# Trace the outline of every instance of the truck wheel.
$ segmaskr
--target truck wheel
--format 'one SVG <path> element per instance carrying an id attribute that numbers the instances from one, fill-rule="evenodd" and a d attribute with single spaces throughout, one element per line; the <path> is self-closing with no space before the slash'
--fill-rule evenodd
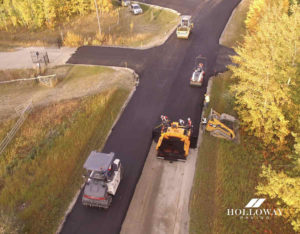
<path id="1" fill-rule="evenodd" d="M 120 182 L 123 178 L 124 174 L 124 168 L 121 164 L 121 168 L 119 169 L 121 169 L 120 174 Z"/>
<path id="2" fill-rule="evenodd" d="M 107 201 L 108 199 L 107 206 L 103 208 L 105 209 L 108 209 L 110 206 L 112 202 L 112 195 L 108 195 Z"/>
<path id="3" fill-rule="evenodd" d="M 190 139 L 190 148 L 196 148 L 197 147 L 198 135 L 194 134 L 193 133 Z"/>
<path id="4" fill-rule="evenodd" d="M 161 134 L 161 127 L 157 128 L 154 128 L 152 132 L 152 136 L 154 141 L 157 142 L 158 142 L 158 140 Z"/>

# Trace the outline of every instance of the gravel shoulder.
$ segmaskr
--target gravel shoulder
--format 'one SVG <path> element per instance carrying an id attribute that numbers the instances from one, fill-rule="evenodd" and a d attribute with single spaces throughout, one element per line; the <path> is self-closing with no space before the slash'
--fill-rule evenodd
<path id="1" fill-rule="evenodd" d="M 224 45 L 222 46 L 232 47 L 237 46 L 242 40 L 242 38 L 246 30 L 244 20 L 241 20 L 245 18 L 245 14 L 247 14 L 251 0 L 242 0 L 234 10 L 219 40 L 219 44 Z"/>
<path id="2" fill-rule="evenodd" d="M 190 192 L 191 191 L 197 156 L 197 150 L 191 149 L 188 158 L 186 162 L 175 162 L 171 163 L 167 161 L 158 159 L 156 157 L 155 143 L 153 142 L 146 161 L 142 174 L 138 183 L 124 222 L 122 226 L 121 234 L 141 233 L 154 234 L 159 234 L 172 233 L 177 234 L 184 233 L 188 233 L 189 227 L 189 213 L 188 211 Z"/>

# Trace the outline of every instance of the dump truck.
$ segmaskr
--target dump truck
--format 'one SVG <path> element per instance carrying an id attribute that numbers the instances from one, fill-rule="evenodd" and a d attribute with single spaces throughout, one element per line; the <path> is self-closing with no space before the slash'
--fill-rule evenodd
<path id="1" fill-rule="evenodd" d="M 83 193 L 82 200 L 82 204 L 86 206 L 103 208 L 107 209 L 110 207 L 113 197 L 116 193 L 120 182 L 123 176 L 123 170 L 120 159 L 115 158 L 115 153 L 110 153 L 108 154 L 95 151 L 92 151 L 84 164 L 84 168 L 86 171 L 85 176 L 86 180 Z"/>
<path id="2" fill-rule="evenodd" d="M 204 118 L 202 119 L 201 123 L 206 126 L 206 128 L 205 126 L 206 131 L 210 132 L 210 135 L 228 140 L 235 140 L 236 138 L 236 134 L 238 126 L 238 122 L 235 117 L 232 116 L 224 113 L 220 114 L 212 109 L 211 110 L 208 119 Z"/>
<path id="3" fill-rule="evenodd" d="M 178 121 L 170 122 L 167 116 L 161 115 L 161 123 L 158 127 L 160 128 L 160 135 L 158 139 L 156 147 L 157 153 L 157 158 L 172 161 L 185 161 L 189 154 L 189 147 L 190 149 L 192 131 L 193 127 L 189 117 L 186 122 L 181 119 Z"/>
<path id="4" fill-rule="evenodd" d="M 193 73 L 191 78 L 190 79 L 190 85 L 192 86 L 196 86 L 201 87 L 203 83 L 207 64 L 206 59 L 206 58 L 201 56 L 197 56 L 195 60 L 194 72 Z"/>
<path id="5" fill-rule="evenodd" d="M 181 20 L 179 26 L 177 28 L 176 32 L 177 38 L 188 39 L 192 29 L 194 25 L 193 24 L 191 18 L 191 16 L 187 15 L 183 15 L 182 17 L 181 15 Z"/>

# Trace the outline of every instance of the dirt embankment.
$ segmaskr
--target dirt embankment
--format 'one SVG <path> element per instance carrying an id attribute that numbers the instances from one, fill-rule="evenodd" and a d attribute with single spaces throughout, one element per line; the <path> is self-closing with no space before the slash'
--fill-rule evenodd
<path id="1" fill-rule="evenodd" d="M 55 88 L 50 88 L 42 86 L 35 81 L 26 81 L 4 85 L 0 85 L 0 121 L 16 115 L 15 108 L 32 100 L 34 106 L 46 105 L 50 103 L 57 102 L 64 100 L 83 97 L 84 96 L 95 94 L 108 89 L 114 86 L 119 86 L 131 88 L 134 86 L 136 81 L 134 76 L 134 72 L 128 69 L 87 66 L 74 66 L 68 65 L 55 68 L 48 72 L 56 74 L 62 78 Z"/>

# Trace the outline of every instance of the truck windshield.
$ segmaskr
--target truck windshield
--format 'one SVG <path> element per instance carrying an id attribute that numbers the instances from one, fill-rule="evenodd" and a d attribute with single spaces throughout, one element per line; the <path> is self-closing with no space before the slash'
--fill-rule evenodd
<path id="1" fill-rule="evenodd" d="M 184 26 L 188 26 L 188 20 L 182 20 L 182 25 Z"/>
<path id="2" fill-rule="evenodd" d="M 94 179 L 101 180 L 105 180 L 106 177 L 104 172 L 94 171 L 93 170 L 90 174 L 89 178 Z"/>

